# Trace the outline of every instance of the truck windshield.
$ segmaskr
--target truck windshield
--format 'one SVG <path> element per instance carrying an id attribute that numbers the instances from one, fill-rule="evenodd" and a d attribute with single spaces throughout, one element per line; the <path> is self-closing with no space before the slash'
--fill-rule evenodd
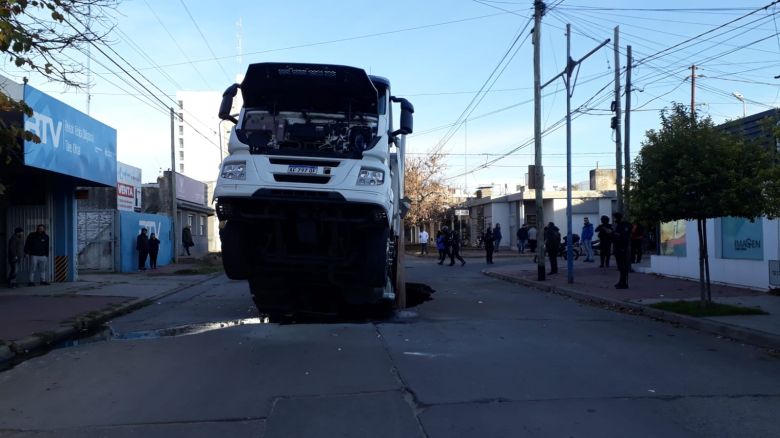
<path id="1" fill-rule="evenodd" d="M 314 113 L 285 111 L 274 114 L 265 110 L 245 109 L 241 127 L 235 131 L 239 140 L 248 145 L 252 154 L 292 155 L 309 156 L 324 156 L 350 158 L 361 158 L 363 151 L 373 148 L 379 140 L 377 133 L 378 115 L 335 113 Z"/>

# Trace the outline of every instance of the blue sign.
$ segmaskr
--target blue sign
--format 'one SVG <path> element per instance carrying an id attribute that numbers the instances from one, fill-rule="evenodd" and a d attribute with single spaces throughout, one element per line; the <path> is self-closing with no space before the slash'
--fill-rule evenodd
<path id="1" fill-rule="evenodd" d="M 116 130 L 45 94 L 26 84 L 24 90 L 24 102 L 34 110 L 33 117 L 24 116 L 24 128 L 40 137 L 40 144 L 25 140 L 24 145 L 26 165 L 48 170 L 111 186 L 116 186 L 117 167 L 116 163 L 117 137 Z"/>
<path id="2" fill-rule="evenodd" d="M 764 256 L 763 227 L 762 219 L 758 218 L 753 222 L 747 219 L 734 217 L 723 217 L 721 220 L 722 258 L 734 259 L 763 260 Z"/>
<path id="3" fill-rule="evenodd" d="M 171 221 L 169 216 L 120 211 L 120 272 L 134 272 L 138 270 L 138 252 L 136 248 L 136 242 L 142 228 L 146 228 L 148 237 L 153 233 L 161 241 L 157 261 L 158 267 L 170 264 L 173 260 L 173 247 Z M 147 258 L 146 267 L 149 268 L 149 259 Z"/>

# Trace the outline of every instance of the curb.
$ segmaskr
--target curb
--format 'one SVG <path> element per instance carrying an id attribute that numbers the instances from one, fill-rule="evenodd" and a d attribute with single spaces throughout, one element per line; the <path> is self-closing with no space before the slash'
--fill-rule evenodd
<path id="1" fill-rule="evenodd" d="M 22 362 L 40 350 L 44 350 L 57 343 L 78 337 L 81 332 L 88 331 L 99 326 L 107 321 L 143 308 L 156 301 L 167 297 L 187 288 L 201 284 L 219 276 L 222 272 L 209 274 L 201 280 L 177 286 L 152 297 L 141 299 L 135 299 L 108 310 L 101 311 L 92 316 L 77 318 L 75 322 L 66 326 L 61 326 L 51 331 L 31 335 L 6 345 L 0 345 L 0 369 L 7 367 L 15 362 Z"/>
<path id="2" fill-rule="evenodd" d="M 490 271 L 482 270 L 484 275 L 544 291 L 570 297 L 580 301 L 604 305 L 614 309 L 628 310 L 635 314 L 676 324 L 708 333 L 728 338 L 748 344 L 769 349 L 780 350 L 780 336 L 773 334 L 731 324 L 687 316 L 649 307 L 644 305 L 630 302 L 594 296 L 568 288 L 547 284 Z"/>

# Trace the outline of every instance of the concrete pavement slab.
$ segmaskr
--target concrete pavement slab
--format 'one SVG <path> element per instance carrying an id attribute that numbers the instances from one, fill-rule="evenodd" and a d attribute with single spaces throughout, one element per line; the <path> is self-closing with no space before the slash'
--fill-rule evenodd
<path id="1" fill-rule="evenodd" d="M 391 363 L 373 325 L 334 325 L 325 330 L 316 325 L 279 326 L 273 323 L 229 328 L 195 335 L 144 340 L 102 342 L 50 351 L 47 355 L 31 359 L 0 374 L 0 394 L 14 394 L 0 398 L 0 430 L 48 430 L 130 424 L 198 422 L 242 418 L 267 418 L 273 401 L 279 396 L 323 396 L 399 390 L 401 386 L 393 373 Z"/>
<path id="2" fill-rule="evenodd" d="M 380 438 L 402 438 L 425 437 L 414 413 L 414 408 L 404 400 L 404 394 L 399 391 L 372 393 L 366 393 L 353 395 L 298 398 L 282 398 L 276 401 L 267 423 L 266 438 L 306 437 L 311 438 L 350 437 L 361 438 L 365 437 Z"/>
<path id="3" fill-rule="evenodd" d="M 773 420 L 780 405 L 780 397 L 720 397 L 702 398 L 698 397 L 666 398 L 647 397 L 643 398 L 553 400 L 518 402 L 491 402 L 435 406 L 426 410 L 420 417 L 428 437 L 467 438 L 478 436 L 511 438 L 515 437 L 542 438 L 550 437 L 653 438 L 659 437 L 674 438 L 715 438 L 780 436 L 780 424 Z"/>

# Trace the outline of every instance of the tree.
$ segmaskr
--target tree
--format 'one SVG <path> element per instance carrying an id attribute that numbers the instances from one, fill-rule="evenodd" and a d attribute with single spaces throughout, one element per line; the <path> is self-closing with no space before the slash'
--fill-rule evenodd
<path id="1" fill-rule="evenodd" d="M 632 213 L 635 217 L 656 222 L 665 222 L 683 219 L 697 221 L 699 245 L 700 289 L 703 306 L 711 302 L 706 225 L 706 219 L 729 216 L 754 219 L 764 215 L 776 215 L 778 199 L 777 167 L 769 151 L 760 145 L 729 133 L 715 126 L 710 118 L 697 119 L 684 105 L 674 104 L 673 109 L 661 111 L 661 128 L 647 132 L 640 152 L 633 165 L 636 179 L 631 191 Z"/>
<path id="2" fill-rule="evenodd" d="M 405 219 L 406 225 L 411 227 L 441 217 L 446 209 L 448 198 L 447 189 L 441 179 L 444 168 L 442 155 L 436 154 L 430 156 L 407 159 L 405 163 L 405 194 L 413 203 Z"/>
<path id="3" fill-rule="evenodd" d="M 106 11 L 115 7 L 119 0 L 0 0 L 0 52 L 18 67 L 28 71 L 38 73 L 49 80 L 73 87 L 81 87 L 85 84 L 82 79 L 82 63 L 68 55 L 66 50 L 71 48 L 78 49 L 85 45 L 103 41 L 108 31 L 97 35 L 88 25 L 93 19 L 107 16 Z M 20 127 L 0 118 L 0 164 L 7 165 L 12 161 L 21 161 L 20 140 L 39 141 L 38 137 Z M 22 101 L 18 101 L 0 93 L 0 113 L 7 114 L 22 113 L 32 117 L 32 109 Z M 0 195 L 5 189 L 0 180 Z"/>

